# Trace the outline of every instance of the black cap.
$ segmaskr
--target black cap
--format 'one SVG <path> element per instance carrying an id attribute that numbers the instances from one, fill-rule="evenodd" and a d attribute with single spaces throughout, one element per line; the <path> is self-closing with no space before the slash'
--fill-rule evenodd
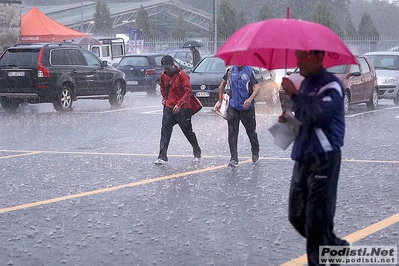
<path id="1" fill-rule="evenodd" d="M 161 60 L 161 64 L 164 68 L 168 68 L 174 64 L 174 60 L 172 56 L 168 55 L 164 55 L 166 56 L 163 56 Z"/>

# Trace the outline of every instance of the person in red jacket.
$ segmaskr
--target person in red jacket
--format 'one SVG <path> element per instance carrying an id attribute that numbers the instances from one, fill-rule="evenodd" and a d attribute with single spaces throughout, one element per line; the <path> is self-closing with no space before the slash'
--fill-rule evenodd
<path id="1" fill-rule="evenodd" d="M 194 160 L 198 162 L 201 157 L 201 149 L 199 146 L 196 135 L 192 129 L 191 117 L 192 117 L 190 101 L 192 94 L 192 89 L 189 77 L 185 72 L 180 70 L 175 64 L 172 56 L 166 55 L 161 59 L 161 63 L 164 68 L 164 72 L 161 74 L 161 78 L 159 83 L 162 97 L 163 113 L 160 144 L 160 149 L 158 158 L 154 163 L 158 165 L 164 164 L 168 162 L 167 152 L 174 125 L 178 124 L 187 139 L 193 148 Z"/>

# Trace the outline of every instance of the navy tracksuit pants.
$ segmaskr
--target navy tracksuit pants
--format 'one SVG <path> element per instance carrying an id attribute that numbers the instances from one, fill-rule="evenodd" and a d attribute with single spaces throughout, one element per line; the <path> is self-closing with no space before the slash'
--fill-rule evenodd
<path id="1" fill-rule="evenodd" d="M 329 152 L 317 156 L 309 163 L 305 163 L 296 161 L 294 167 L 289 196 L 289 221 L 300 234 L 307 239 L 307 253 L 309 266 L 319 265 L 319 246 L 338 246 L 349 245 L 348 241 L 338 238 L 334 233 L 334 219 L 337 195 L 337 187 L 341 162 L 341 150 Z"/>

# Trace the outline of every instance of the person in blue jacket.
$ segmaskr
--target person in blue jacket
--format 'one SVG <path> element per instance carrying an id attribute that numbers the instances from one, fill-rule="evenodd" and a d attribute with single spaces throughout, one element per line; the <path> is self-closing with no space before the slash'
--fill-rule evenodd
<path id="1" fill-rule="evenodd" d="M 296 117 L 302 124 L 299 133 L 294 142 L 291 154 L 291 158 L 295 161 L 289 195 L 289 221 L 300 234 L 306 238 L 308 265 L 319 265 L 319 246 L 345 246 L 350 244 L 346 241 L 339 238 L 334 234 L 334 219 L 337 196 L 337 188 L 341 162 L 341 148 L 344 143 L 345 126 L 344 107 L 344 89 L 339 79 L 334 75 L 326 71 L 322 64 L 324 57 L 324 51 L 296 51 L 297 63 L 301 75 L 305 77 L 298 90 L 290 79 L 284 78 L 281 86 L 293 101 L 293 111 Z M 284 114 L 279 117 L 279 122 L 285 122 Z"/>
<path id="2" fill-rule="evenodd" d="M 239 128 L 240 121 L 244 125 L 251 144 L 252 160 L 255 164 L 259 159 L 259 143 L 256 130 L 256 125 L 254 99 L 259 92 L 258 81 L 255 77 L 255 73 L 253 68 L 249 66 L 236 65 L 231 67 L 226 70 L 219 88 L 219 101 L 215 106 L 215 110 L 219 110 L 221 106 L 223 94 L 226 86 L 229 82 L 230 92 L 230 105 L 228 111 L 228 141 L 231 157 L 229 164 L 230 167 L 238 167 L 238 153 L 237 149 Z"/>

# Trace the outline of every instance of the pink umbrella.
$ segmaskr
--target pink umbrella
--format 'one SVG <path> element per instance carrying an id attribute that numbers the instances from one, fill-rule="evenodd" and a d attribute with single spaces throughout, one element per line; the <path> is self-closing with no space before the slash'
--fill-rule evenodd
<path id="1" fill-rule="evenodd" d="M 249 24 L 241 28 L 231 35 L 221 48 L 217 51 L 216 56 L 221 58 L 225 61 L 226 65 L 247 65 L 263 67 L 270 70 L 273 69 L 292 68 L 297 66 L 297 60 L 295 56 L 295 50 L 321 50 L 325 51 L 325 55 L 323 63 L 324 67 L 346 64 L 357 64 L 355 57 L 338 35 L 328 28 L 320 24 L 308 21 L 287 18 L 289 19 L 272 19 Z"/>

